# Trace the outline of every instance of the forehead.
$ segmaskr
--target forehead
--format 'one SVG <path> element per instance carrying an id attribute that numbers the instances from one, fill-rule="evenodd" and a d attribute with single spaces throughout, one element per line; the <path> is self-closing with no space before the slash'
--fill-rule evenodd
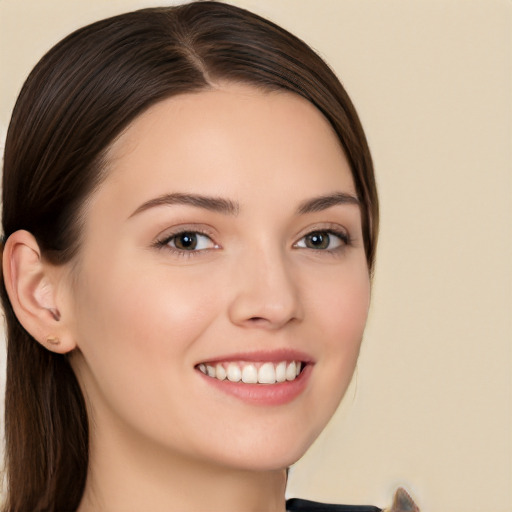
<path id="1" fill-rule="evenodd" d="M 121 188 L 136 188 L 138 193 L 147 195 L 146 200 L 152 195 L 176 191 L 184 192 L 195 191 L 208 194 L 236 196 L 242 202 L 255 196 L 258 190 L 265 189 L 269 195 L 295 192 L 299 195 L 328 193 L 334 187 L 354 194 L 351 172 L 336 134 L 324 116 L 310 103 L 296 94 L 283 91 L 265 91 L 251 86 L 229 84 L 215 89 L 175 96 L 156 104 L 134 121 L 110 148 L 107 156 L 109 171 L 107 181 Z"/>

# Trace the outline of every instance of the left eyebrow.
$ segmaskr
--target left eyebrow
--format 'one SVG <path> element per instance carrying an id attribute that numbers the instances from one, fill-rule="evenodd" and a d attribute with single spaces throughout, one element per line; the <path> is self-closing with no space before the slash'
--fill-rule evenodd
<path id="1" fill-rule="evenodd" d="M 360 202 L 358 198 L 350 194 L 342 192 L 337 192 L 337 193 L 320 196 L 305 201 L 300 204 L 296 212 L 301 215 L 316 212 L 322 211 L 336 205 L 355 205 L 359 206 Z"/>

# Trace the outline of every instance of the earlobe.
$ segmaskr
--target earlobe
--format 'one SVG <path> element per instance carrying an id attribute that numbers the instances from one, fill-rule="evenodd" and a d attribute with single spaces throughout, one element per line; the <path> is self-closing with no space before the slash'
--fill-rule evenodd
<path id="1" fill-rule="evenodd" d="M 57 292 L 61 274 L 56 267 L 43 260 L 38 243 L 33 235 L 26 231 L 20 230 L 12 234 L 5 243 L 3 254 L 3 272 L 6 289 L 14 311 L 18 319 L 27 332 L 37 341 L 49 350 L 60 353 L 65 353 L 74 349 L 75 345 L 62 317 L 58 302 L 58 296 Z"/>

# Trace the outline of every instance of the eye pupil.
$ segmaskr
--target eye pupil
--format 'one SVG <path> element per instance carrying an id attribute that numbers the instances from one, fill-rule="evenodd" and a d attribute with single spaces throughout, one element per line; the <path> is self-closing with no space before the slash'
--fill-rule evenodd
<path id="1" fill-rule="evenodd" d="M 193 233 L 180 233 L 175 239 L 175 247 L 179 249 L 186 250 L 194 250 L 197 245 L 197 235 Z"/>
<path id="2" fill-rule="evenodd" d="M 330 242 L 330 236 L 326 233 L 316 232 L 309 234 L 306 238 L 306 246 L 313 249 L 324 249 L 328 247 Z"/>

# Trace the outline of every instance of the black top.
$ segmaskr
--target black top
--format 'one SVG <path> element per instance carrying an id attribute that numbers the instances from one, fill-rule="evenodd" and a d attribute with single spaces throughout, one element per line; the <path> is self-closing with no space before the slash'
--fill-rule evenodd
<path id="1" fill-rule="evenodd" d="M 380 508 L 373 506 L 365 506 L 343 505 L 320 503 L 301 499 L 293 498 L 286 501 L 286 510 L 289 512 L 383 512 Z"/>

